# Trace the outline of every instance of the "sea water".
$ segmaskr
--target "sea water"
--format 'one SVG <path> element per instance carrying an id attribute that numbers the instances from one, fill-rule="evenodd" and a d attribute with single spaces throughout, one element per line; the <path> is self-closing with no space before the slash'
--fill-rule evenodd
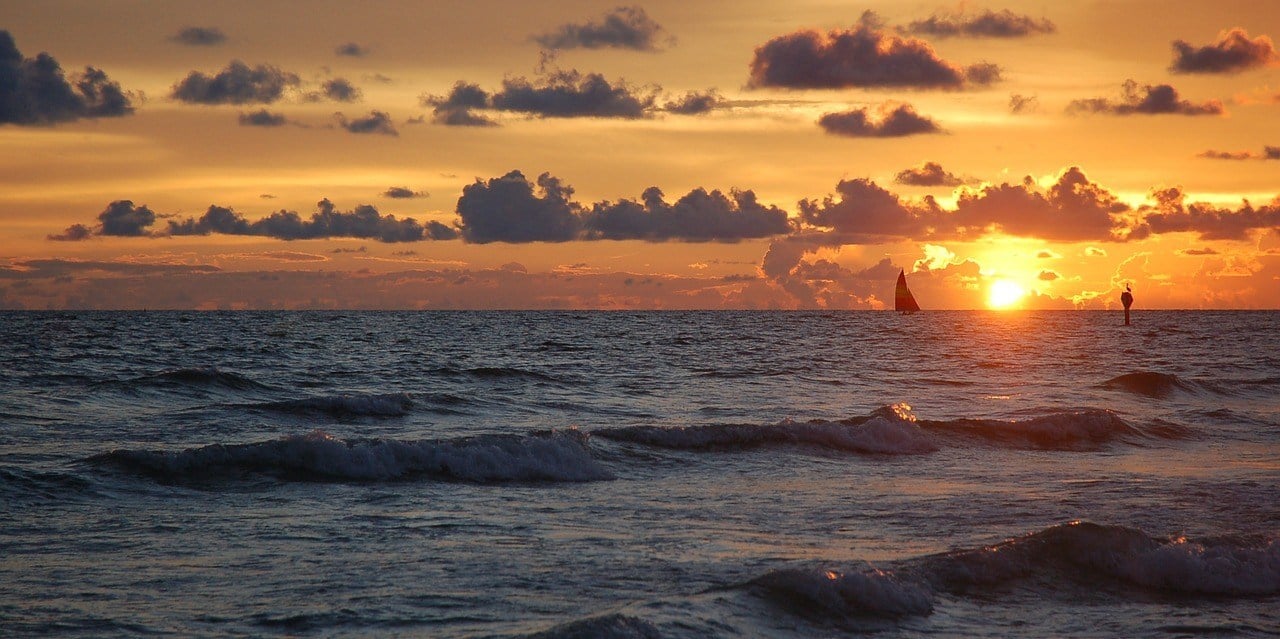
<path id="1" fill-rule="evenodd" d="M 526 312 L 12 312 L 0 320 L 0 636 L 831 637 L 1259 636 L 1280 634 L 1280 316 L 1274 312 L 1140 312 L 1127 328 L 1118 313 L 1088 312 Z"/>

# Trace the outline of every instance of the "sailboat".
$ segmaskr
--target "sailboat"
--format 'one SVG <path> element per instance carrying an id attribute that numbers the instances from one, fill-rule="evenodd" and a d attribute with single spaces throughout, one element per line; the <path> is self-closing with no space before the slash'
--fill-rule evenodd
<path id="1" fill-rule="evenodd" d="M 905 278 L 905 270 L 900 270 L 896 285 L 895 296 L 895 310 L 904 314 L 908 314 L 916 312 L 921 309 L 908 287 Z"/>

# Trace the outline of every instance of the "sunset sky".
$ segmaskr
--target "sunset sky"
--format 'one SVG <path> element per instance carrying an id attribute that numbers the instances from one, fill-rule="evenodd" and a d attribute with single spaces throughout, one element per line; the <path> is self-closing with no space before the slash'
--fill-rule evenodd
<path id="1" fill-rule="evenodd" d="M 641 2 L 382 1 L 370 2 L 17 0 L 0 4 L 0 308 L 620 308 L 655 309 L 784 308 L 871 309 L 890 307 L 899 268 L 925 309 L 1017 308 L 1112 309 L 1130 282 L 1139 308 L 1280 308 L 1280 25 L 1280 5 L 1265 0 L 950 3 L 720 0 Z"/>

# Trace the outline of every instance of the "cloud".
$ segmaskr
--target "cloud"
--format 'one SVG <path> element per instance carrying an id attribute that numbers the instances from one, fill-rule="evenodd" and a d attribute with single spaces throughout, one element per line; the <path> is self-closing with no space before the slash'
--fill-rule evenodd
<path id="1" fill-rule="evenodd" d="M 9 32 L 0 29 L 0 124 L 33 125 L 49 125 L 86 118 L 115 117 L 133 114 L 132 94 L 124 91 L 100 69 L 86 66 L 83 72 L 73 75 L 69 82 L 56 59 L 43 52 L 32 58 L 24 58 Z"/>
<path id="2" fill-rule="evenodd" d="M 458 81 L 446 96 L 431 96 L 425 95 L 420 98 L 422 105 L 434 107 L 433 118 L 434 123 L 452 126 L 497 126 L 496 122 L 487 118 L 473 114 L 472 110 L 490 108 L 490 94 L 476 84 Z"/>
<path id="3" fill-rule="evenodd" d="M 923 40 L 899 36 L 882 29 L 877 16 L 869 11 L 864 13 L 859 23 L 849 30 L 834 30 L 824 33 L 814 30 L 803 30 L 777 37 L 756 48 L 751 62 L 748 88 L 824 89 L 866 87 L 958 89 L 971 85 L 989 84 L 999 79 L 999 67 L 984 63 L 964 68 L 944 60 Z"/>
<path id="4" fill-rule="evenodd" d="M 1106 257 L 1107 253 L 1105 249 L 1089 246 L 1084 251 L 1084 255 L 1087 257 Z"/>
<path id="5" fill-rule="evenodd" d="M 854 109 L 843 113 L 826 113 L 817 122 L 827 133 L 851 137 L 901 137 L 918 134 L 939 133 L 943 130 L 930 117 L 918 115 L 910 104 L 893 105 L 886 103 L 877 108 L 877 117 L 871 117 L 869 108 Z"/>
<path id="6" fill-rule="evenodd" d="M 46 239 L 56 241 L 80 241 L 88 239 L 93 236 L 93 231 L 85 225 L 76 223 L 70 226 L 61 234 L 49 234 Z"/>
<path id="7" fill-rule="evenodd" d="M 352 248 L 340 247 L 332 249 L 330 252 L 334 254 L 363 253 L 367 253 L 367 246 L 362 245 L 357 248 Z M 407 251 L 407 253 L 413 253 L 413 251 Z M 398 254 L 402 252 L 396 252 L 392 254 Z"/>
<path id="8" fill-rule="evenodd" d="M 334 78 L 324 82 L 322 85 L 320 95 L 331 100 L 341 102 L 352 102 L 359 101 L 362 96 L 362 91 L 343 78 Z"/>
<path id="9" fill-rule="evenodd" d="M 1255 208 L 1246 200 L 1237 210 L 1222 208 L 1206 203 L 1185 204 L 1185 195 L 1181 189 L 1173 187 L 1154 191 L 1151 195 L 1157 204 L 1141 207 L 1140 212 L 1144 214 L 1144 221 L 1153 233 L 1194 232 L 1203 240 L 1247 240 L 1253 232 L 1258 230 L 1280 228 L 1280 196 L 1270 204 Z"/>
<path id="10" fill-rule="evenodd" d="M 385 112 L 373 110 L 368 116 L 349 120 L 343 113 L 335 113 L 335 117 L 341 127 L 351 133 L 362 134 L 379 134 L 393 136 L 398 136 L 391 117 Z"/>
<path id="11" fill-rule="evenodd" d="M 273 103 L 282 97 L 286 88 L 298 85 L 300 81 L 298 76 L 271 65 L 259 65 L 252 68 L 239 60 L 232 60 L 224 70 L 212 76 L 194 70 L 172 87 L 171 97 L 185 103 L 210 105 L 231 104 Z"/>
<path id="12" fill-rule="evenodd" d="M 690 91 L 678 99 L 667 101 L 662 109 L 667 112 L 684 115 L 696 115 L 710 112 L 724 103 L 723 97 L 713 89 L 702 92 Z"/>
<path id="13" fill-rule="evenodd" d="M 399 186 L 389 188 L 381 194 L 383 197 L 395 199 L 407 199 L 423 197 L 429 195 L 423 191 L 413 191 L 407 187 Z"/>
<path id="14" fill-rule="evenodd" d="M 599 20 L 576 24 L 564 24 L 549 32 L 532 38 L 546 49 L 557 50 L 580 48 L 594 49 L 603 48 L 616 48 L 640 51 L 657 51 L 674 42 L 673 38 L 666 36 L 663 28 L 648 16 L 644 9 L 638 6 L 617 8 L 607 13 Z"/>
<path id="15" fill-rule="evenodd" d="M 1249 151 L 1230 152 L 1226 151 L 1207 150 L 1197 154 L 1197 157 L 1222 160 L 1245 160 L 1260 159 L 1262 156 Z"/>
<path id="16" fill-rule="evenodd" d="M 287 118 L 282 114 L 270 112 L 264 108 L 257 111 L 246 113 L 240 113 L 238 117 L 239 124 L 243 126 L 274 127 L 282 126 L 288 123 Z"/>
<path id="17" fill-rule="evenodd" d="M 642 193 L 641 202 L 622 200 L 616 203 L 605 202 L 597 203 L 584 216 L 585 237 L 592 239 L 640 239 L 652 241 L 681 240 L 696 242 L 709 241 L 733 242 L 743 239 L 768 237 L 787 233 L 791 229 L 786 211 L 759 203 L 754 192 L 733 190 L 727 195 L 718 190 L 694 189 L 673 204 L 665 203 L 661 189 L 650 187 Z"/>
<path id="18" fill-rule="evenodd" d="M 227 40 L 227 36 L 217 27 L 192 27 L 184 27 L 175 35 L 170 38 L 173 42 L 189 46 L 214 46 L 222 44 Z"/>
<path id="19" fill-rule="evenodd" d="M 1280 63 L 1280 58 L 1270 38 L 1264 35 L 1250 39 L 1246 30 L 1241 28 L 1235 28 L 1220 33 L 1218 41 L 1206 46 L 1196 47 L 1182 40 L 1173 41 L 1174 59 L 1169 70 L 1176 73 L 1235 73 L 1248 69 Z"/>
<path id="20" fill-rule="evenodd" d="M 145 263 L 122 261 L 101 261 L 48 258 L 16 261 L 11 264 L 18 268 L 7 270 L 11 277 L 19 277 L 30 279 L 55 278 L 73 276 L 85 273 L 94 272 L 131 276 L 165 275 L 221 272 L 220 268 L 212 265 L 196 264 Z M 6 270 L 0 269 L 0 275 L 5 274 Z"/>
<path id="21" fill-rule="evenodd" d="M 526 113 L 542 117 L 593 117 L 635 119 L 645 117 L 647 111 L 653 107 L 655 99 L 653 93 L 634 88 L 621 81 L 612 83 L 597 73 L 582 74 L 574 70 L 553 72 L 532 82 L 522 77 L 504 79 L 502 90 L 492 95 L 490 101 L 492 107 L 499 110 Z"/>
<path id="22" fill-rule="evenodd" d="M 570 201 L 574 190 L 546 172 L 537 178 L 536 189 L 519 170 L 513 170 L 505 175 L 485 181 L 478 179 L 472 184 L 465 186 L 457 204 L 462 238 L 471 243 L 508 242 L 562 242 L 574 239 L 581 229 L 580 206 Z"/>
<path id="23" fill-rule="evenodd" d="M 1039 108 L 1038 96 L 1026 96 L 1019 94 L 1011 94 L 1009 102 L 1009 111 L 1013 114 L 1035 113 Z"/>
<path id="24" fill-rule="evenodd" d="M 847 236 L 840 240 L 852 243 L 878 243 L 889 237 L 910 237 L 922 234 L 929 220 L 942 213 L 935 205 L 920 207 L 910 205 L 868 179 L 860 178 L 849 180 L 841 180 L 836 186 L 837 197 L 828 196 L 822 201 L 804 200 L 799 203 L 800 218 L 805 224 L 833 230 Z"/>
<path id="25" fill-rule="evenodd" d="M 1054 252 L 1046 249 L 1038 252 L 1035 257 L 1039 259 L 1060 259 L 1061 255 Z"/>
<path id="26" fill-rule="evenodd" d="M 1199 256 L 1220 255 L 1219 251 L 1209 247 L 1199 249 L 1192 248 L 1179 250 L 1178 253 L 1185 256 Z"/>
<path id="27" fill-rule="evenodd" d="M 945 171 L 939 163 L 933 162 L 926 162 L 921 167 L 904 169 L 896 174 L 895 183 L 914 186 L 958 186 L 963 183 L 962 179 L 949 172 Z"/>
<path id="28" fill-rule="evenodd" d="M 1280 160 L 1280 146 L 1264 146 L 1264 159 L 1271 160 Z"/>
<path id="29" fill-rule="evenodd" d="M 1074 100 L 1067 106 L 1068 114 L 1089 113 L 1101 113 L 1117 115 L 1134 115 L 1177 114 L 1193 116 L 1204 115 L 1223 115 L 1225 110 L 1220 100 L 1212 100 L 1198 104 L 1179 99 L 1179 94 L 1172 86 L 1165 84 L 1139 86 L 1136 81 L 1131 79 L 1124 82 L 1121 100 L 1115 101 L 1104 98 L 1097 98 Z"/>
<path id="30" fill-rule="evenodd" d="M 227 207 L 212 205 L 199 218 L 189 217 L 183 220 L 170 217 L 161 231 L 152 230 L 159 216 L 146 206 L 136 206 L 129 200 L 114 201 L 98 216 L 99 224 L 94 230 L 79 224 L 71 226 L 62 234 L 48 236 L 50 240 L 81 240 L 93 236 L 168 237 L 218 234 L 229 235 L 260 236 L 286 240 L 315 239 L 338 237 L 367 238 L 389 243 L 417 241 L 426 239 L 441 240 L 458 238 L 456 230 L 433 220 L 424 225 L 411 218 L 398 219 L 393 215 L 382 215 L 371 205 L 361 205 L 350 211 L 341 211 L 325 198 L 317 204 L 317 211 L 305 220 L 296 212 L 281 210 L 259 220 L 249 221 L 241 214 Z"/>
<path id="31" fill-rule="evenodd" d="M 1037 34 L 1051 34 L 1056 32 L 1056 26 L 1048 19 L 1037 20 L 1029 16 L 1016 14 L 1007 9 L 997 12 L 989 9 L 977 14 L 936 14 L 924 20 L 911 22 L 905 30 L 910 33 L 943 37 L 964 36 L 978 38 L 1007 38 L 1024 37 Z"/>
<path id="32" fill-rule="evenodd" d="M 354 42 L 348 42 L 337 46 L 334 50 L 335 55 L 350 57 L 362 57 L 370 54 L 370 49 Z"/>
<path id="33" fill-rule="evenodd" d="M 1055 271 L 1051 270 L 1042 270 L 1037 276 L 1038 280 L 1049 282 L 1055 281 L 1061 279 L 1061 275 Z"/>
<path id="34" fill-rule="evenodd" d="M 1079 167 L 1072 167 L 1061 173 L 1056 182 L 1042 193 L 1029 178 L 1020 185 L 1005 184 L 988 186 L 976 191 L 961 191 L 951 221 L 963 235 L 975 230 L 996 228 L 1010 235 L 1037 237 L 1048 240 L 1075 241 L 1094 239 L 1120 240 L 1122 224 L 1115 216 L 1128 211 L 1129 207 L 1103 187 L 1090 181 Z"/>

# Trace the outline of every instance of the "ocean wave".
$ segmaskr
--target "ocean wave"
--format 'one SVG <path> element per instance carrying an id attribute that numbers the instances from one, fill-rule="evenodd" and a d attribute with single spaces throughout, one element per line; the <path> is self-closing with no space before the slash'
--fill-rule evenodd
<path id="1" fill-rule="evenodd" d="M 661 634 L 656 626 L 639 618 L 618 613 L 577 620 L 552 627 L 547 630 L 521 636 L 525 639 L 660 639 Z"/>
<path id="2" fill-rule="evenodd" d="M 1189 429 L 1164 421 L 1146 430 L 1133 426 L 1109 410 L 1097 409 L 1050 414 L 1023 420 L 1010 421 L 989 419 L 918 420 L 908 405 L 900 403 L 882 407 L 868 415 L 835 421 L 817 420 L 803 422 L 787 420 L 774 424 L 713 424 L 671 427 L 637 426 L 596 429 L 593 434 L 605 439 L 679 450 L 710 450 L 805 445 L 834 450 L 872 454 L 927 454 L 945 447 L 978 445 L 1022 449 L 1077 451 L 1096 449 L 1105 444 L 1120 441 L 1138 444 L 1147 439 L 1180 439 L 1189 436 Z"/>
<path id="3" fill-rule="evenodd" d="M 1154 590 L 1188 595 L 1243 596 L 1273 595 L 1280 593 L 1280 538 L 1251 542 L 1224 540 L 1193 541 L 1182 537 L 1163 539 L 1153 537 L 1138 529 L 1074 521 L 981 549 L 959 551 L 929 558 L 924 561 L 925 572 L 938 588 L 961 593 L 975 587 L 991 586 L 1046 573 L 1063 575 L 1086 583 L 1117 582 Z"/>
<path id="4" fill-rule="evenodd" d="M 159 373 L 141 376 L 122 382 L 125 387 L 180 386 L 198 388 L 221 388 L 235 390 L 244 390 L 265 389 L 269 387 L 241 374 L 222 370 L 212 366 L 205 367 L 189 367 L 166 370 Z"/>
<path id="5" fill-rule="evenodd" d="M 602 438 L 670 449 L 695 450 L 760 447 L 774 445 L 807 445 L 836 450 L 875 454 L 920 454 L 932 452 L 937 449 L 914 422 L 888 410 L 857 420 L 800 422 L 789 420 L 770 425 L 734 424 L 719 424 L 673 427 L 639 426 L 597 429 L 592 433 Z"/>
<path id="6" fill-rule="evenodd" d="M 72 495 L 91 491 L 92 483 L 76 475 L 62 472 L 29 470 L 18 468 L 0 468 L 0 495 L 4 495 L 6 501 L 24 501 L 46 499 L 60 499 Z"/>
<path id="7" fill-rule="evenodd" d="M 1195 385 L 1185 381 L 1172 374 L 1147 371 L 1119 375 L 1102 383 L 1098 387 L 1114 390 L 1118 390 L 1153 398 L 1164 398 L 1178 392 L 1193 392 L 1197 390 Z"/>
<path id="8" fill-rule="evenodd" d="M 965 418 L 945 421 L 919 420 L 920 426 L 928 431 L 978 439 L 1007 447 L 1055 450 L 1088 450 L 1113 441 L 1125 439 L 1136 441 L 1149 434 L 1131 425 L 1109 410 L 1093 409 L 1081 411 L 1056 413 L 1024 420 L 1009 421 Z M 1152 430 L 1151 436 L 1166 438 L 1178 438 L 1186 432 L 1171 425 L 1166 428 Z"/>
<path id="9" fill-rule="evenodd" d="M 342 440 L 320 431 L 268 441 L 242 444 L 215 444 L 181 451 L 119 450 L 92 457 L 89 461 L 173 482 L 234 477 L 246 473 L 269 474 L 283 479 L 321 481 L 396 481 L 421 476 L 479 482 L 575 482 L 613 479 L 612 475 L 594 459 L 589 448 L 587 435 L 573 429 L 528 435 L 489 435 L 446 440 L 405 441 L 386 439 Z"/>
<path id="10" fill-rule="evenodd" d="M 390 393 L 388 394 L 347 394 L 318 396 L 292 400 L 254 404 L 249 407 L 258 409 L 297 414 L 323 414 L 342 417 L 357 416 L 390 417 L 407 415 L 415 403 L 407 393 Z"/>
<path id="11" fill-rule="evenodd" d="M 850 572 L 814 568 L 806 569 L 785 569 L 771 572 L 749 583 L 748 588 L 771 602 L 807 617 L 820 617 L 824 619 L 847 620 L 859 617 L 883 617 L 894 618 L 928 615 L 933 611 L 934 597 L 931 587 L 926 583 L 888 571 L 868 566 L 861 570 Z"/>

